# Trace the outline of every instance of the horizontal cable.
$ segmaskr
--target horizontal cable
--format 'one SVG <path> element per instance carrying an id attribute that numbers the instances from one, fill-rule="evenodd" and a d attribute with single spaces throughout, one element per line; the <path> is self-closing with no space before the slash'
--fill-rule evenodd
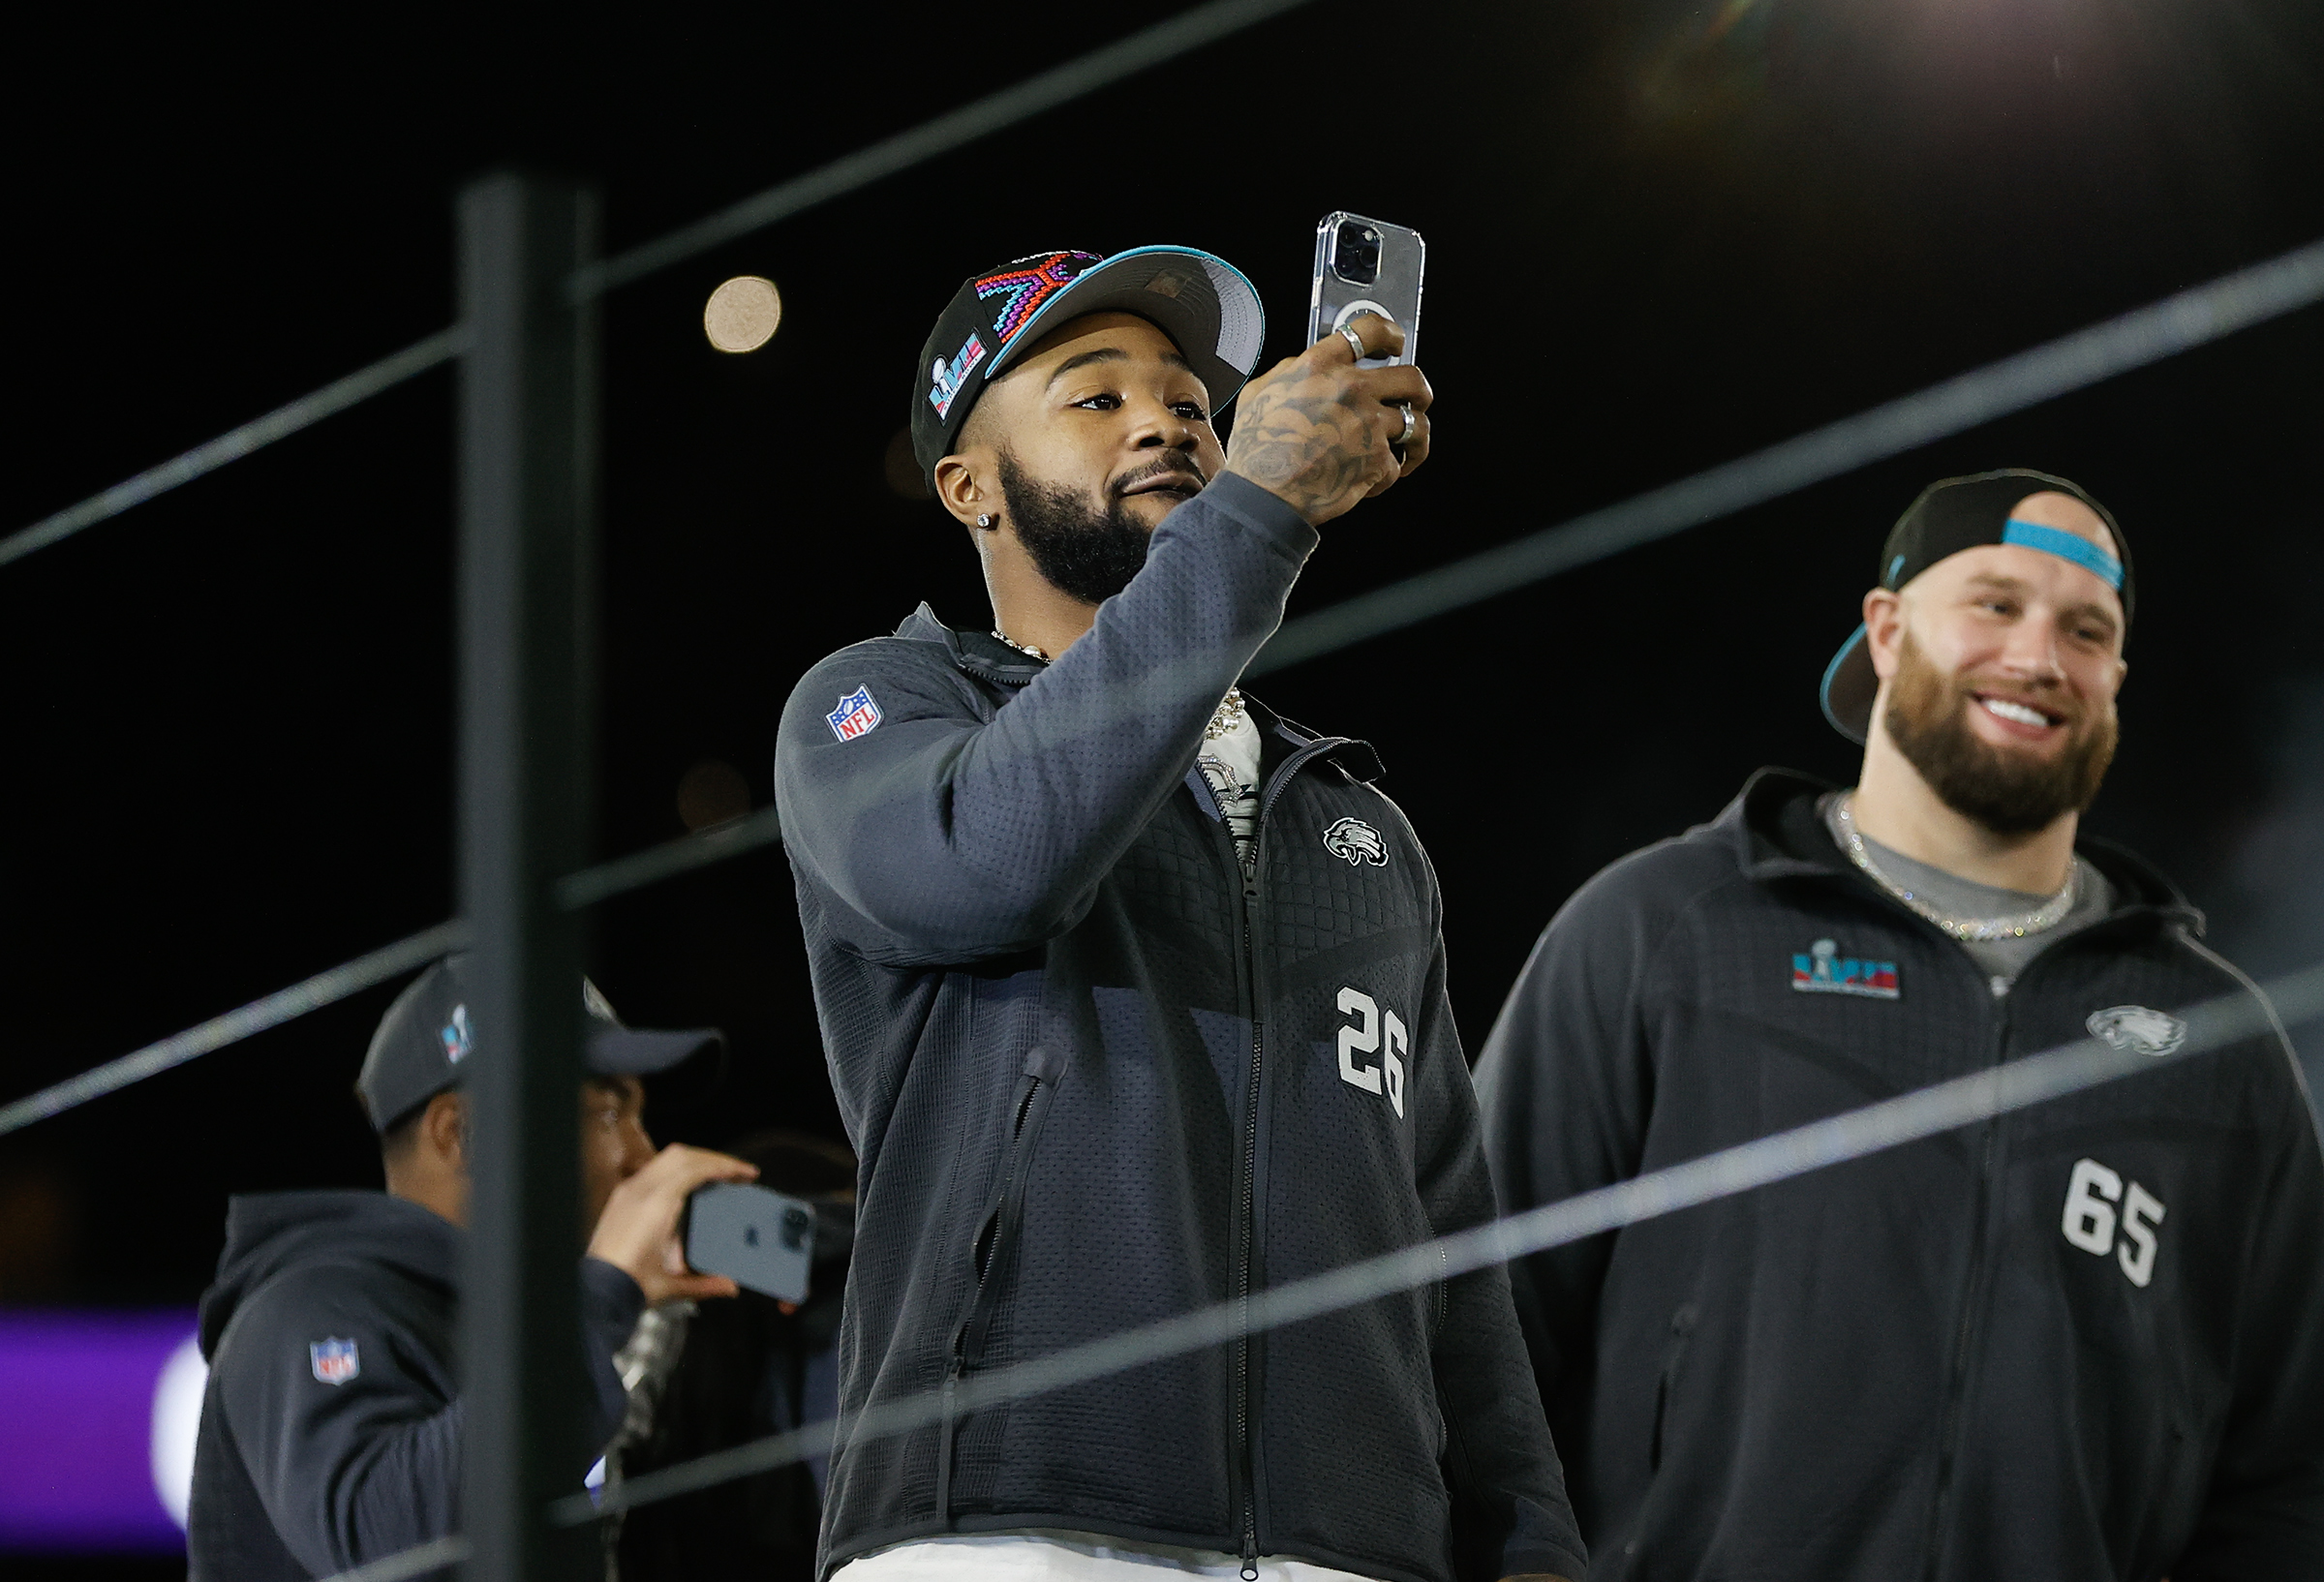
<path id="1" fill-rule="evenodd" d="M 466 342 L 456 325 L 441 331 L 72 506 L 55 513 L 0 541 L 0 566 L 107 520 L 381 393 L 460 354 Z"/>
<path id="2" fill-rule="evenodd" d="M 1302 5 L 1308 0 L 1215 0 L 784 182 L 646 244 L 576 271 L 567 288 L 571 301 L 582 302 L 808 209 L 838 198 Z"/>
<path id="3" fill-rule="evenodd" d="M 1 1108 L 1 1137 L 343 999 L 413 969 L 465 943 L 466 926 L 450 921 L 417 932 Z"/>
<path id="4" fill-rule="evenodd" d="M 2318 241 L 1758 452 L 1287 623 L 1245 671 L 1253 677 L 1300 663 L 1706 523 L 2202 345 L 2324 299 L 2324 241 Z"/>
<path id="5" fill-rule="evenodd" d="M 2324 1013 L 2324 962 L 2258 989 L 2241 989 L 2183 1012 L 2186 1033 L 2176 1050 L 2157 1056 L 2121 1050 L 2093 1037 L 1778 1133 L 1444 1237 L 1120 1333 L 955 1384 L 950 1408 L 956 1415 L 983 1411 L 1260 1333 L 1726 1198 L 2173 1064 L 2281 1027 Z M 626 1479 L 598 1505 L 585 1495 L 568 1496 L 552 1506 L 552 1518 L 565 1526 L 681 1495 L 831 1451 L 837 1422 L 826 1420 Z M 934 1425 L 946 1410 L 944 1391 L 933 1390 L 868 1409 L 847 1421 L 851 1445 Z"/>

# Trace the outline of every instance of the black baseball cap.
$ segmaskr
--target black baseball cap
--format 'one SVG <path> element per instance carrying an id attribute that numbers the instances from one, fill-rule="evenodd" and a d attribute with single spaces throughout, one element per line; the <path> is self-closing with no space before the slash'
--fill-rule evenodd
<path id="1" fill-rule="evenodd" d="M 470 957 L 456 953 L 434 963 L 397 996 L 376 1029 L 356 1082 L 357 1093 L 376 1131 L 382 1134 L 429 1099 L 460 1084 L 462 1064 L 474 1051 L 475 1037 L 470 1011 Z M 598 1076 L 651 1076 L 671 1071 L 703 1051 L 723 1049 L 723 1033 L 712 1027 L 680 1031 L 631 1028 L 623 1023 L 596 986 L 585 977 L 581 980 L 582 1004 L 591 1023 L 583 1050 L 587 1071 Z"/>
<path id="2" fill-rule="evenodd" d="M 2126 629 L 2135 603 L 2130 551 L 2119 524 L 2106 507 L 2071 480 L 2032 470 L 2006 469 L 1939 481 L 1925 488 L 1893 527 L 1881 550 L 1877 586 L 1897 591 L 1938 562 L 1963 550 L 1989 544 L 2015 544 L 2056 555 L 2093 571 L 2120 593 Z M 1866 628 L 1860 624 L 1826 668 L 1819 690 L 1822 711 L 1835 729 L 1859 745 L 1866 742 L 1879 683 L 1869 653 Z M 2116 547 L 2113 557 L 2074 532 L 2011 519 L 2011 508 L 2030 495 L 2047 491 L 2067 494 L 2093 510 L 2106 526 Z"/>
<path id="3" fill-rule="evenodd" d="M 962 283 L 923 347 L 912 398 L 910 432 L 917 465 L 932 481 L 936 463 L 953 450 L 959 433 L 986 385 L 1041 339 L 1036 325 L 1054 326 L 1090 313 L 1117 310 L 1147 319 L 1171 338 L 1204 384 L 1215 412 L 1230 402 L 1255 368 L 1264 343 L 1265 316 L 1257 289 L 1238 269 L 1208 252 L 1189 248 L 1147 245 L 1107 257 L 1075 250 L 1034 254 L 984 271 Z"/>

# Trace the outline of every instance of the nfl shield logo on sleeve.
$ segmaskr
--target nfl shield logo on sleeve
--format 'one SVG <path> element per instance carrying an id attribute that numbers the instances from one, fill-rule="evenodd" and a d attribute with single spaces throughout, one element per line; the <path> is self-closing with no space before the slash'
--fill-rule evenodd
<path id="1" fill-rule="evenodd" d="M 361 1370 L 357 1344 L 353 1339 L 329 1338 L 310 1344 L 311 1365 L 314 1377 L 320 1382 L 338 1386 L 356 1378 Z"/>
<path id="2" fill-rule="evenodd" d="M 882 718 L 881 713 L 865 686 L 851 694 L 841 697 L 836 710 L 827 715 L 827 721 L 839 739 L 843 742 L 855 740 L 874 729 Z"/>

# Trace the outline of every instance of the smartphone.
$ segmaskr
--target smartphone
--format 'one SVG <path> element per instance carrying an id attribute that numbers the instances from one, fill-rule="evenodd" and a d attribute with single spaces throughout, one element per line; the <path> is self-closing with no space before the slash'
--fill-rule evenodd
<path id="1" fill-rule="evenodd" d="M 744 1287 L 795 1304 L 806 1301 L 813 1255 L 816 1215 L 812 1204 L 753 1184 L 719 1182 L 700 1187 L 688 1197 L 682 1235 L 687 1263 L 695 1272 L 726 1276 Z"/>
<path id="2" fill-rule="evenodd" d="M 1414 362 L 1417 351 L 1425 249 L 1422 236 L 1408 228 L 1342 211 L 1327 215 L 1317 226 L 1308 342 L 1312 346 L 1361 312 L 1371 312 L 1401 325 L 1405 334 L 1404 350 L 1396 356 L 1363 359 L 1368 368 Z"/>

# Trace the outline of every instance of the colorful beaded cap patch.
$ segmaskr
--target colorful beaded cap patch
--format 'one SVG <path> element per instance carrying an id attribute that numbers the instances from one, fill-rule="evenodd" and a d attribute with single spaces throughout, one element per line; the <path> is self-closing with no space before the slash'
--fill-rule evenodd
<path id="1" fill-rule="evenodd" d="M 994 328 L 999 345 L 1004 350 L 1041 306 L 1087 266 L 1103 260 L 1096 255 L 1069 251 L 1019 259 L 1010 268 L 977 280 L 975 288 L 979 299 L 1007 295 Z"/>

